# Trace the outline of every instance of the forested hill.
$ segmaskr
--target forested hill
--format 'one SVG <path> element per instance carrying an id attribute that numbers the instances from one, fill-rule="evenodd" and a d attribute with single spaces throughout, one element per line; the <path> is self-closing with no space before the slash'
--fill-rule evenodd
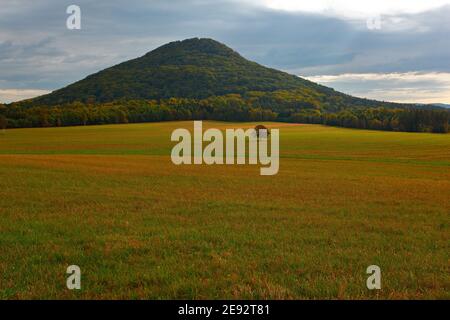
<path id="1" fill-rule="evenodd" d="M 43 96 L 6 105 L 0 105 L 0 128 L 36 127 L 181 120 L 270 121 L 284 121 L 322 124 L 369 129 L 436 132 L 448 132 L 449 112 L 434 110 L 439 107 L 407 105 L 356 98 L 290 74 L 266 67 L 247 60 L 228 47 L 214 40 L 194 38 L 170 43 L 156 49 L 139 58 L 122 63 L 99 72 L 66 87 Z"/>
<path id="2" fill-rule="evenodd" d="M 78 101 L 84 103 L 101 103 L 124 99 L 128 100 L 141 99 L 189 98 L 198 99 L 229 94 L 236 94 L 245 95 L 251 92 L 273 92 L 279 90 L 295 91 L 305 95 L 305 100 L 309 97 L 316 102 L 323 105 L 327 104 L 353 106 L 351 105 L 380 106 L 379 102 L 356 98 L 337 92 L 330 88 L 325 87 L 293 75 L 263 66 L 245 59 L 239 54 L 223 44 L 211 39 L 201 39 L 195 38 L 182 41 L 172 42 L 162 46 L 137 59 L 131 60 L 106 69 L 75 83 L 46 95 L 30 100 L 27 105 L 37 106 L 41 105 L 50 106 Z"/>

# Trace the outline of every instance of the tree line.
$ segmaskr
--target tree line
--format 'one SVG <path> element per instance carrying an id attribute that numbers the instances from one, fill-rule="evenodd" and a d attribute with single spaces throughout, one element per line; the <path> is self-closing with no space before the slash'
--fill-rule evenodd
<path id="1" fill-rule="evenodd" d="M 263 94 L 252 93 L 252 95 L 244 96 L 233 94 L 202 99 L 175 98 L 156 100 L 119 100 L 107 103 L 87 103 L 77 102 L 53 106 L 29 106 L 19 103 L 14 103 L 6 106 L 0 104 L 0 128 L 48 127 L 126 123 L 151 122 L 183 120 L 257 121 L 275 121 L 320 124 L 352 128 L 398 131 L 447 133 L 449 128 L 449 110 L 432 110 L 409 107 L 399 107 L 395 108 L 390 105 L 375 108 L 366 106 L 352 107 L 346 107 L 341 104 L 337 107 L 325 106 L 314 99 L 303 95 L 301 99 L 297 99 L 286 92 Z"/>
<path id="2" fill-rule="evenodd" d="M 446 110 L 428 110 L 412 108 L 406 109 L 391 109 L 381 107 L 377 108 L 355 109 L 355 108 L 343 110 L 336 113 L 322 113 L 319 111 L 304 111 L 294 114 L 290 117 L 289 121 L 300 123 L 306 123 L 321 124 L 351 128 L 391 131 L 422 132 L 439 133 L 449 133 L 449 128 L 450 112 Z"/>

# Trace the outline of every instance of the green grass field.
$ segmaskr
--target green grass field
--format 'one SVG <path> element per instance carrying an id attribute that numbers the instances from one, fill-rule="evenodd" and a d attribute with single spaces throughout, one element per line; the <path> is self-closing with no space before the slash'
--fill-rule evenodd
<path id="1" fill-rule="evenodd" d="M 273 128 L 280 127 L 280 172 L 274 176 L 259 176 L 259 165 L 174 166 L 170 159 L 172 129 L 181 127 L 192 128 L 192 122 L 167 123 L 8 130 L 0 134 L 0 298 L 117 299 L 205 299 L 300 299 L 450 298 L 449 228 L 450 206 L 450 135 L 365 131 L 310 125 L 265 124 Z M 366 268 L 374 263 L 382 269 L 382 290 L 369 291 L 366 287 Z M 82 269 L 82 289 L 71 291 L 66 288 L 66 268 L 74 263 Z M 249 123 L 205 122 L 203 127 L 254 127 Z"/>

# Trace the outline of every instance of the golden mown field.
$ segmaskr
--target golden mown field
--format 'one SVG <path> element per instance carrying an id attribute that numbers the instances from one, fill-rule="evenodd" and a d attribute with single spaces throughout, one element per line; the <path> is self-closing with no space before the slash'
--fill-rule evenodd
<path id="1" fill-rule="evenodd" d="M 192 128 L 192 122 L 163 123 L 7 130 L 0 134 L 0 299 L 123 299 L 248 299 L 374 299 L 378 298 L 417 299 L 450 298 L 449 228 L 450 206 L 450 135 L 355 130 L 314 125 L 265 124 L 280 129 L 280 170 L 276 176 L 259 176 L 259 165 L 173 165 L 170 158 L 171 149 L 175 143 L 170 141 L 171 132 L 178 127 Z M 382 289 L 370 291 L 366 287 L 366 267 L 374 264 L 380 266 L 382 273 Z M 77 264 L 82 270 L 82 289 L 71 291 L 66 288 L 66 267 Z M 252 123 L 204 122 L 204 127 L 230 128 L 253 127 Z"/>

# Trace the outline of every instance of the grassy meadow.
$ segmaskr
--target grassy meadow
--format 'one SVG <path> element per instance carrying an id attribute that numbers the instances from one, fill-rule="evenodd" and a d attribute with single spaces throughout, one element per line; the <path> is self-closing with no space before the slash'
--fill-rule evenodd
<path id="1" fill-rule="evenodd" d="M 0 299 L 247 299 L 412 299 L 450 298 L 450 220 L 450 135 L 357 130 L 311 125 L 267 123 L 269 127 L 280 128 L 280 170 L 276 176 L 259 176 L 260 165 L 190 165 L 174 166 L 170 158 L 172 130 L 180 127 L 193 128 L 192 122 L 163 123 L 7 130 L 0 133 Z M 382 290 L 369 291 L 366 287 L 366 268 L 374 263 L 382 269 Z M 66 288 L 66 268 L 74 263 L 82 269 L 82 289 L 71 291 Z M 204 128 L 255 127 L 252 123 L 203 122 Z"/>

